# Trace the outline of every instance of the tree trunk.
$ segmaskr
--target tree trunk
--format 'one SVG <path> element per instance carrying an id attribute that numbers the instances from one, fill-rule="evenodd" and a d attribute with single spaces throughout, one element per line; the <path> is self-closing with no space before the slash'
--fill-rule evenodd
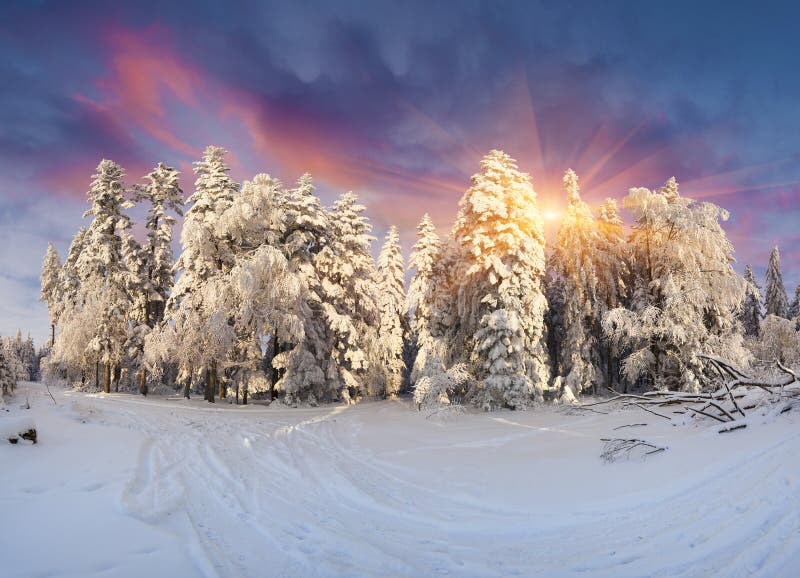
<path id="1" fill-rule="evenodd" d="M 184 390 L 183 394 L 186 399 L 190 399 L 190 394 L 192 378 L 192 373 L 190 370 L 189 376 L 184 385 Z"/>
<path id="2" fill-rule="evenodd" d="M 54 346 L 55 330 L 55 325 L 51 323 L 51 350 Z"/>
<path id="3" fill-rule="evenodd" d="M 277 353 L 277 337 L 273 335 L 266 353 L 266 364 L 270 372 L 270 401 L 274 400 L 275 394 L 275 384 L 278 379 L 278 374 L 277 370 L 272 363 Z"/>
<path id="4" fill-rule="evenodd" d="M 110 393 L 111 379 L 111 366 L 110 362 L 106 362 L 104 370 L 104 393 Z"/>
<path id="5" fill-rule="evenodd" d="M 215 402 L 215 398 L 217 381 L 216 360 L 211 362 L 211 366 L 207 368 L 206 373 L 205 396 L 206 401 L 213 403 Z"/>
<path id="6" fill-rule="evenodd" d="M 248 388 L 246 382 L 243 388 L 243 405 L 247 405 L 248 403 Z"/>
<path id="7" fill-rule="evenodd" d="M 146 397 L 148 393 L 148 389 L 146 375 L 146 370 L 142 367 L 140 374 L 140 393 Z"/>
<path id="8" fill-rule="evenodd" d="M 99 368 L 100 362 L 96 360 L 95 375 L 95 388 L 99 390 Z"/>
<path id="9" fill-rule="evenodd" d="M 227 396 L 227 385 L 226 381 L 223 377 L 222 379 L 218 379 L 219 382 L 218 387 L 218 395 L 220 399 L 225 399 Z"/>
<path id="10" fill-rule="evenodd" d="M 118 393 L 119 391 L 119 385 L 121 378 L 121 366 L 114 366 L 113 373 L 113 380 L 115 392 Z"/>

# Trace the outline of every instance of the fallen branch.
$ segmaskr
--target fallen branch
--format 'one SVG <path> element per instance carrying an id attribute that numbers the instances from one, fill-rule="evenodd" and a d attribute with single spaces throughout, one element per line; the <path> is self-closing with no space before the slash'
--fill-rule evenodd
<path id="1" fill-rule="evenodd" d="M 737 430 L 746 428 L 748 424 L 742 423 L 740 424 L 724 428 L 719 430 L 718 433 L 725 433 Z"/>
<path id="2" fill-rule="evenodd" d="M 633 450 L 640 448 L 644 449 L 643 455 L 645 456 L 661 452 L 667 449 L 665 446 L 658 446 L 640 439 L 632 438 L 628 439 L 622 438 L 603 438 L 604 446 L 603 450 L 601 454 L 601 458 L 608 463 L 616 461 L 622 457 L 629 459 Z"/>
<path id="3" fill-rule="evenodd" d="M 758 403 L 749 403 L 743 406 L 738 400 L 747 398 L 749 389 L 757 388 L 774 395 L 779 393 L 782 400 L 786 397 L 796 398 L 800 397 L 800 387 L 789 387 L 800 383 L 795 372 L 783 365 L 780 361 L 776 361 L 777 368 L 782 374 L 779 378 L 768 380 L 755 378 L 750 376 L 730 362 L 711 355 L 698 355 L 718 377 L 719 384 L 716 377 L 705 385 L 709 390 L 696 393 L 658 390 L 637 394 L 621 393 L 611 388 L 607 388 L 614 395 L 607 399 L 577 406 L 574 408 L 589 411 L 596 411 L 591 408 L 605 404 L 618 404 L 622 407 L 634 407 L 670 421 L 674 418 L 655 410 L 655 408 L 677 406 L 671 413 L 675 415 L 683 415 L 687 413 L 712 419 L 721 423 L 730 423 L 746 416 L 746 411 L 758 407 Z"/>
<path id="4" fill-rule="evenodd" d="M 55 406 L 57 406 L 57 403 L 52 394 L 49 388 L 49 384 L 45 381 L 45 383 L 46 389 L 48 394 L 52 400 Z"/>

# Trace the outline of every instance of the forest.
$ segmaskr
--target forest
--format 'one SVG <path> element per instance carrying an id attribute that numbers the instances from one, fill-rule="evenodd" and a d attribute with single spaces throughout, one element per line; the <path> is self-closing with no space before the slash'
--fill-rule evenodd
<path id="1" fill-rule="evenodd" d="M 632 188 L 620 203 L 610 198 L 594 209 L 581 199 L 578 175 L 567 169 L 562 182 L 567 203 L 554 241 L 547 243 L 532 179 L 506 154 L 495 149 L 484 157 L 459 203 L 457 216 L 447 236 L 439 234 L 429 215 L 423 215 L 406 265 L 395 226 L 390 228 L 375 262 L 372 253 L 372 228 L 355 193 L 343 193 L 330 208 L 322 206 L 309 173 L 289 187 L 265 173 L 239 184 L 230 177 L 224 148 L 209 146 L 194 167 L 195 188 L 185 202 L 178 171 L 160 162 L 139 184 L 126 185 L 124 169 L 108 159 L 99 163 L 88 192 L 87 225 L 76 232 L 63 261 L 50 243 L 41 272 L 41 299 L 48 305 L 52 339 L 36 353 L 31 340 L 4 338 L 0 356 L 0 379 L 5 394 L 21 379 L 62 380 L 82 390 L 202 393 L 210 403 L 219 397 L 246 404 L 249 399 L 279 400 L 288 405 L 346 402 L 411 394 L 417 408 L 458 403 L 485 409 L 522 409 L 539 402 L 574 403 L 584 395 L 668 390 L 695 393 L 704 389 L 714 373 L 707 356 L 734 361 L 743 368 L 757 368 L 776 361 L 792 366 L 800 361 L 797 288 L 790 303 L 782 279 L 778 247 L 770 255 L 763 294 L 749 264 L 743 276 L 734 271 L 734 248 L 721 224 L 729 215 L 722 207 L 681 196 L 675 177 L 658 189 Z M 138 241 L 126 211 L 139 203 L 147 210 L 143 239 Z M 181 216 L 180 254 L 173 255 L 173 235 Z M 625 224 L 619 204 L 631 221 Z"/>

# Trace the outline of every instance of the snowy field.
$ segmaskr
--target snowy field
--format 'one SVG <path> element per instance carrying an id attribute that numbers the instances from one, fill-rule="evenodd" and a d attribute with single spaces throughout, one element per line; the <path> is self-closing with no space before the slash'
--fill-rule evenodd
<path id="1" fill-rule="evenodd" d="M 0 443 L 0 556 L 4 578 L 74 576 L 431 576 L 800 576 L 800 416 L 791 412 L 770 420 L 751 419 L 748 429 L 721 435 L 708 423 L 678 427 L 638 411 L 573 416 L 554 407 L 524 412 L 473 413 L 437 420 L 411 410 L 404 400 L 304 409 L 210 405 L 198 400 L 55 392 L 56 408 L 40 384 L 23 384 L 0 417 L 0 430 L 33 421 L 41 439 L 37 446 Z M 670 449 L 650 457 L 606 464 L 600 459 L 601 437 L 641 437 Z M 632 423 L 648 423 L 640 428 L 613 428 Z M 28 396 L 32 409 L 19 409 Z"/>

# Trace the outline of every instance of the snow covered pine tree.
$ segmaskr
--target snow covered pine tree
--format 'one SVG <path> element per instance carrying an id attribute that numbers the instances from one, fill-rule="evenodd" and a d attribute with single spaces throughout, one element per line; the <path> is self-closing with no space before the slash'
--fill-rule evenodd
<path id="1" fill-rule="evenodd" d="M 486 409 L 504 407 L 524 409 L 532 399 L 540 400 L 550 374 L 544 318 L 547 303 L 541 286 L 545 268 L 543 224 L 529 175 L 518 171 L 515 161 L 503 152 L 492 150 L 481 162 L 481 171 L 472 177 L 472 185 L 460 202 L 460 213 L 453 230 L 454 243 L 459 247 L 464 270 L 457 289 L 458 325 L 455 334 L 464 339 L 464 351 L 471 351 L 470 360 L 475 366 L 481 387 L 475 402 Z M 456 350 L 459 345 L 451 345 L 450 350 Z"/>
<path id="2" fill-rule="evenodd" d="M 788 311 L 788 297 L 784 285 L 780 265 L 780 256 L 777 244 L 771 252 L 766 274 L 765 299 L 765 306 L 766 314 L 786 318 Z"/>

